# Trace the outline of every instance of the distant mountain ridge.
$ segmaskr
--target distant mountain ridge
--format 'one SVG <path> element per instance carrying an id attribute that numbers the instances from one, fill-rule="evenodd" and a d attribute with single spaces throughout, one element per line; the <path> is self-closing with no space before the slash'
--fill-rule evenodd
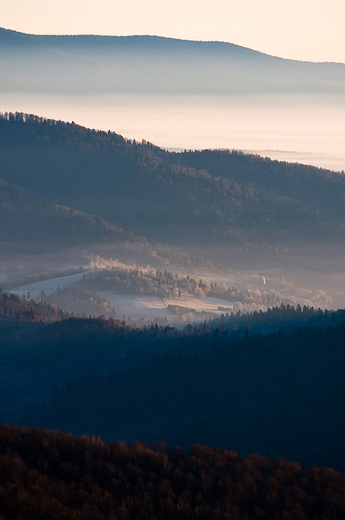
<path id="1" fill-rule="evenodd" d="M 220 41 L 202 41 L 186 40 L 153 35 L 110 36 L 104 35 L 38 35 L 26 33 L 0 28 L 0 41 L 1 45 L 16 46 L 23 46 L 34 45 L 49 46 L 59 48 L 73 48 L 77 49 L 85 45 L 107 48 L 117 49 L 134 50 L 141 48 L 145 53 L 146 49 L 159 49 L 172 50 L 177 49 L 181 51 L 188 49 L 196 49 L 200 44 L 206 49 L 216 48 L 227 52 L 230 48 L 233 53 L 252 55 L 260 55 L 273 58 L 273 56 L 238 45 L 231 43 Z"/>
<path id="2" fill-rule="evenodd" d="M 3 71 L 0 81 L 0 91 L 50 93 L 54 94 L 121 93 L 168 95 L 175 94 L 207 94 L 218 95 L 251 93 L 304 94 L 345 93 L 345 65 L 334 63 L 317 63 L 294 61 L 271 56 L 227 42 L 200 42 L 153 36 L 94 36 L 90 35 L 54 36 L 30 35 L 0 28 L 0 65 Z"/>

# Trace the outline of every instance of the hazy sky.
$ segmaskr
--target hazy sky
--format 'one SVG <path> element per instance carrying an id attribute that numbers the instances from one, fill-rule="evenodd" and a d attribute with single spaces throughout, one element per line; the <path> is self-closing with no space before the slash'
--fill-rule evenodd
<path id="1" fill-rule="evenodd" d="M 121 35 L 148 34 L 196 40 L 212 40 L 227 41 L 286 58 L 316 61 L 334 61 L 345 62 L 345 0 L 218 0 L 200 2 L 200 0 L 133 0 L 127 1 L 99 0 L 0 0 L 0 26 L 18 31 L 37 34 L 94 34 Z"/>

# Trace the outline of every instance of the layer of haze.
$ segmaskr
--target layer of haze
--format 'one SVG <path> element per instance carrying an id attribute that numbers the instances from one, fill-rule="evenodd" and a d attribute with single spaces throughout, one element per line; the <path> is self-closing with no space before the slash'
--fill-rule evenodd
<path id="1" fill-rule="evenodd" d="M 1 24 L 4 28 L 35 34 L 80 34 L 121 35 L 148 34 L 195 40 L 213 40 L 230 42 L 281 57 L 300 60 L 345 62 L 345 34 L 343 27 L 345 16 L 345 2 L 341 0 L 277 0 L 244 0 L 240 2 L 221 0 L 201 3 L 194 0 L 170 0 L 162 3 L 157 0 L 122 2 L 114 2 L 110 0 L 89 1 L 81 0 L 62 0 L 58 2 L 47 2 L 43 0 L 32 0 L 28 2 L 24 0 L 0 0 Z"/>

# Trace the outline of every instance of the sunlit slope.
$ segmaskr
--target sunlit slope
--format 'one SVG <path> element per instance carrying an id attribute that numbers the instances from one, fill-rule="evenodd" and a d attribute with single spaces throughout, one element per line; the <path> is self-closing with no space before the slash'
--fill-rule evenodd
<path id="1" fill-rule="evenodd" d="M 3 72 L 0 79 L 0 91 L 15 92 L 32 92 L 62 94 L 118 93 L 153 94 L 214 94 L 275 93 L 281 94 L 344 93 L 345 83 L 345 64 L 311 63 L 281 59 L 229 43 L 221 42 L 198 42 L 151 36 L 45 36 L 29 35 L 0 28 L 0 65 Z"/>
<path id="2" fill-rule="evenodd" d="M 41 119 L 34 116 L 23 119 L 22 114 L 0 119 L 0 179 L 23 187 L 48 202 L 65 205 L 100 217 L 135 233 L 168 243 L 177 242 L 197 245 L 205 242 L 215 245 L 251 242 L 291 242 L 340 239 L 344 236 L 345 214 L 344 204 L 345 190 L 345 175 L 313 167 L 276 161 L 230 151 L 215 151 L 168 153 L 146 142 L 138 144 L 114 133 L 91 130 L 72 124 Z"/>

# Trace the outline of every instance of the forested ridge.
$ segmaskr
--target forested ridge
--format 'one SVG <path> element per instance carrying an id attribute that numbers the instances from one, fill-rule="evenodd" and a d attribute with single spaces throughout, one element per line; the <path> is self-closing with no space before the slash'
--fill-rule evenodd
<path id="1" fill-rule="evenodd" d="M 0 241 L 18 241 L 36 243 L 44 242 L 49 243 L 51 247 L 65 245 L 80 245 L 86 243 L 119 242 L 130 241 L 139 243 L 146 241 L 131 233 L 112 225 L 100 218 L 77 211 L 70 208 L 43 201 L 29 191 L 9 183 L 0 180 L 0 216 L 1 220 Z"/>
<path id="2" fill-rule="evenodd" d="M 59 391 L 55 387 L 48 402 L 43 402 L 41 408 L 28 414 L 24 410 L 20 422 L 41 427 L 58 428 L 75 433 L 100 434 L 105 440 L 122 439 L 133 441 L 138 437 L 144 440 L 163 440 L 186 447 L 195 442 L 235 449 L 244 454 L 254 451 L 262 453 L 287 456 L 306 466 L 315 463 L 345 470 L 345 461 L 342 455 L 345 446 L 343 441 L 345 391 L 342 378 L 344 363 L 343 340 L 345 329 L 343 325 L 322 331 L 318 329 L 295 329 L 293 333 L 257 334 L 239 336 L 227 334 L 220 336 L 218 330 L 199 337 L 182 338 L 182 342 L 172 339 L 164 348 L 157 340 L 158 352 L 143 365 L 112 373 L 106 377 L 89 375 L 70 382 Z"/>
<path id="3" fill-rule="evenodd" d="M 47 202 L 62 204 L 99 217 L 135 233 L 172 243 L 195 245 L 206 243 L 214 245 L 257 243 L 294 243 L 337 240 L 343 237 L 345 221 L 344 205 L 345 187 L 344 175 L 314 167 L 275 161 L 233 151 L 206 150 L 199 152 L 170 153 L 162 150 L 148 142 L 137 143 L 114 133 L 91 130 L 76 125 L 23 114 L 4 114 L 0 120 L 0 178 L 29 190 Z"/>
<path id="4" fill-rule="evenodd" d="M 271 460 L 264 456 L 250 455 L 243 459 L 236 452 L 196 445 L 186 452 L 177 447 L 171 449 L 163 443 L 144 444 L 140 441 L 130 445 L 115 442 L 104 445 L 100 438 L 76 437 L 56 430 L 52 432 L 44 430 L 13 427 L 6 425 L 0 427 L 0 515 L 3 520 L 11 520 L 15 518 L 62 520 L 66 519 L 99 520 L 111 518 L 115 520 L 208 520 L 212 518 L 222 520 L 235 518 L 239 520 L 339 520 L 345 513 L 345 476 L 331 469 L 312 467 L 303 471 L 298 464 L 282 459 Z"/>
<path id="5" fill-rule="evenodd" d="M 0 319 L 2 343 L 1 360 L 3 384 L 0 421 L 61 429 L 75 433 L 100 434 L 105 441 L 119 439 L 131 442 L 139 438 L 146 441 L 163 440 L 186 447 L 196 442 L 237 450 L 243 456 L 253 451 L 272 456 L 286 456 L 306 467 L 313 464 L 330 466 L 341 471 L 345 469 L 343 432 L 344 400 L 343 370 L 344 366 L 344 311 L 331 312 L 312 309 L 281 306 L 269 311 L 244 315 L 225 315 L 215 320 L 177 330 L 168 326 L 132 327 L 119 320 L 69 318 L 50 324 Z"/>
<path id="6" fill-rule="evenodd" d="M 198 267 L 208 267 L 212 266 L 211 262 L 199 255 L 191 255 L 174 247 L 170 247 L 143 236 L 136 235 L 130 231 L 121 228 L 99 217 L 51 202 L 47 202 L 39 196 L 35 195 L 30 191 L 4 181 L 0 180 L 0 240 L 11 255 L 13 247 L 19 246 L 22 250 L 40 251 L 45 250 L 56 251 L 65 248 L 74 248 L 86 246 L 93 247 L 103 246 L 112 249 L 112 256 L 119 256 L 125 261 L 131 261 L 135 260 L 144 264 L 148 262 L 154 266 L 171 265 L 186 268 L 191 266 Z"/>

